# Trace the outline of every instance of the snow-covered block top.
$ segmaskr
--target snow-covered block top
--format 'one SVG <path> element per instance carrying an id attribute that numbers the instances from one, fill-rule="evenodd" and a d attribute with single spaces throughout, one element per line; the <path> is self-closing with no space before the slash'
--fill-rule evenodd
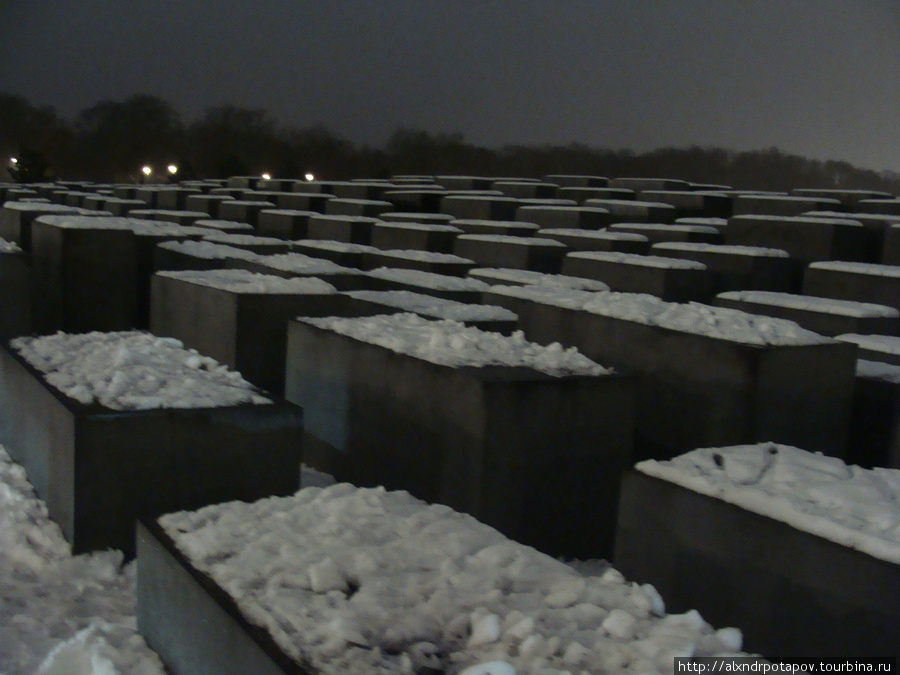
<path id="1" fill-rule="evenodd" d="M 643 235 L 629 232 L 597 231 L 574 228 L 546 228 L 539 231 L 538 236 L 546 236 L 551 237 L 554 235 L 576 237 L 587 239 L 594 239 L 608 241 L 635 241 L 644 242 L 649 241 L 647 237 Z"/>
<path id="2" fill-rule="evenodd" d="M 525 270 L 501 268 L 479 268 L 469 271 L 469 276 L 490 283 L 510 283 L 522 285 L 535 285 L 574 289 L 588 291 L 604 291 L 609 290 L 609 286 L 601 281 L 564 275 L 557 275 Z"/>
<path id="3" fill-rule="evenodd" d="M 457 241 L 476 241 L 496 243 L 520 246 L 528 246 L 556 248 L 566 248 L 566 246 L 560 242 L 552 239 L 546 239 L 534 237 L 528 237 L 505 235 L 475 234 L 467 234 L 459 236 Z"/>
<path id="4" fill-rule="evenodd" d="M 156 224 L 156 221 L 127 217 L 105 216 L 94 213 L 87 215 L 74 213 L 67 215 L 41 215 L 36 220 L 40 223 L 63 229 L 93 229 L 116 230 L 132 230 L 136 227 L 150 227 Z"/>
<path id="5" fill-rule="evenodd" d="M 635 213 L 644 213 L 651 209 L 656 210 L 661 209 L 667 211 L 675 211 L 674 206 L 665 203 L 633 200 L 610 199 L 600 198 L 591 198 L 585 201 L 585 205 L 590 206 L 598 206 L 606 209 L 614 214 Z"/>
<path id="6" fill-rule="evenodd" d="M 14 201 L 7 201 L 3 203 L 2 208 L 7 210 L 49 213 L 78 213 L 80 210 L 74 207 L 46 202 L 27 200 L 16 200 Z"/>
<path id="7" fill-rule="evenodd" d="M 616 252 L 598 251 L 580 251 L 567 253 L 568 258 L 582 259 L 636 266 L 668 269 L 691 270 L 707 270 L 706 265 L 695 261 L 683 259 Z"/>
<path id="8" fill-rule="evenodd" d="M 266 208 L 273 208 L 277 205 L 271 201 L 249 200 L 237 199 L 235 200 L 222 201 L 222 205 L 229 204 L 229 205 L 240 204 L 248 207 L 265 209 Z"/>
<path id="9" fill-rule="evenodd" d="M 21 253 L 22 249 L 14 242 L 9 242 L 1 238 L 0 239 L 0 253 Z"/>
<path id="10" fill-rule="evenodd" d="M 468 225 L 479 227 L 485 227 L 496 228 L 501 230 L 518 228 L 538 231 L 541 228 L 537 224 L 528 222 L 479 219 L 455 219 L 449 224 L 463 228 Z"/>
<path id="11" fill-rule="evenodd" d="M 375 247 L 367 245 L 329 240 L 321 240 L 305 239 L 292 242 L 305 248 L 310 248 L 343 253 L 352 253 L 356 254 L 381 252 L 381 250 Z"/>
<path id="12" fill-rule="evenodd" d="M 740 194 L 739 198 L 747 197 L 769 201 L 798 202 L 810 202 L 839 205 L 839 200 L 830 198 L 806 196 L 788 195 L 756 194 Z"/>
<path id="13" fill-rule="evenodd" d="M 361 274 L 358 270 L 347 268 L 325 259 L 308 256 L 298 253 L 293 252 L 288 253 L 256 257 L 257 262 L 273 269 L 305 275 L 326 274 Z"/>
<path id="14" fill-rule="evenodd" d="M 240 233 L 235 234 L 231 233 L 221 233 L 213 232 L 205 235 L 204 239 L 209 242 L 235 246 L 252 245 L 279 245 L 283 246 L 287 244 L 283 239 Z"/>
<path id="15" fill-rule="evenodd" d="M 695 302 L 685 303 L 667 302 L 648 294 L 609 292 L 558 291 L 554 295 L 537 286 L 494 286 L 492 292 L 575 310 L 580 310 L 613 318 L 750 345 L 805 345 L 831 343 L 835 341 L 801 327 L 793 321 L 756 315 L 738 310 L 707 305 Z"/>
<path id="16" fill-rule="evenodd" d="M 379 279 L 418 286 L 434 290 L 453 291 L 463 291 L 484 292 L 490 288 L 488 284 L 474 279 L 456 277 L 440 274 L 410 269 L 381 267 L 366 273 L 371 276 Z"/>
<path id="17" fill-rule="evenodd" d="M 694 233 L 713 234 L 719 234 L 719 229 L 711 226 L 682 224 L 644 223 L 619 223 L 608 226 L 611 231 L 622 230 L 632 230 L 652 232 L 654 233 L 661 232 Z"/>
<path id="18" fill-rule="evenodd" d="M 869 351 L 878 352 L 893 356 L 900 357 L 900 337 L 881 335 L 866 335 L 849 333 L 837 336 L 835 339 L 846 342 L 852 342 Z"/>
<path id="19" fill-rule="evenodd" d="M 385 221 L 386 222 L 376 224 L 376 228 L 392 229 L 424 232 L 447 233 L 460 233 L 464 232 L 460 228 L 450 225 L 411 222 Z"/>
<path id="20" fill-rule="evenodd" d="M 183 217 L 188 217 L 207 218 L 209 214 L 202 211 L 181 210 L 171 209 L 160 209 L 155 211 L 156 214 L 160 216 Z"/>
<path id="21" fill-rule="evenodd" d="M 580 310 L 593 296 L 594 291 L 559 285 L 547 285 L 537 284 L 535 285 L 496 285 L 491 287 L 490 291 L 496 294 L 564 308 Z"/>
<path id="22" fill-rule="evenodd" d="M 392 249 L 388 250 L 379 251 L 380 255 L 392 258 L 429 263 L 444 263 L 467 264 L 474 265 L 474 260 L 451 254 L 411 249 Z"/>
<path id="23" fill-rule="evenodd" d="M 141 410 L 165 408 L 202 408 L 271 403 L 238 373 L 215 361 L 183 346 L 179 340 L 158 337 L 142 332 L 124 332 L 73 334 L 60 333 L 39 337 L 19 337 L 10 342 L 11 347 L 36 369 L 43 373 L 46 381 L 65 395 L 84 404 L 98 403 L 113 410 Z"/>
<path id="24" fill-rule="evenodd" d="M 757 257 L 788 258 L 789 253 L 781 249 L 762 247 L 735 245 L 726 245 L 686 242 L 661 242 L 653 245 L 653 251 L 680 251 L 742 256 Z"/>
<path id="25" fill-rule="evenodd" d="M 239 269 L 231 270 L 220 270 L 196 271 L 167 271 L 157 272 L 159 276 L 176 279 L 231 292 L 242 294 L 290 294 L 321 295 L 337 293 L 336 288 L 325 281 L 312 277 L 285 278 L 278 276 L 262 274 Z"/>
<path id="26" fill-rule="evenodd" d="M 400 212 L 390 212 L 381 214 L 381 218 L 390 218 L 385 222 L 405 222 L 418 224 L 429 223 L 448 223 L 454 219 L 453 215 L 434 213 Z"/>
<path id="27" fill-rule="evenodd" d="M 161 516 L 159 524 L 190 563 L 228 593 L 248 621 L 264 628 L 284 653 L 322 673 L 346 675 L 393 675 L 397 673 L 436 672 L 464 675 L 510 675 L 532 673 L 672 672 L 674 656 L 736 654 L 743 638 L 737 628 L 713 629 L 694 609 L 683 614 L 666 614 L 663 600 L 652 585 L 628 583 L 616 569 L 608 568 L 599 576 L 584 576 L 560 561 L 508 539 L 495 530 L 444 505 L 428 505 L 403 492 L 387 492 L 382 488 L 357 488 L 341 482 L 326 488 L 308 487 L 289 497 L 274 497 L 251 504 L 232 502 Z"/>
<path id="28" fill-rule="evenodd" d="M 717 297 L 728 300 L 761 304 L 790 309 L 802 310 L 826 313 L 857 318 L 900 318 L 900 313 L 897 309 L 882 305 L 860 302 L 768 291 L 734 291 L 721 293 Z"/>
<path id="29" fill-rule="evenodd" d="M 797 226 L 820 227 L 825 224 L 856 227 L 864 227 L 862 223 L 856 220 L 845 218 L 828 218 L 797 216 L 780 216 L 748 214 L 733 216 L 729 222 L 739 222 L 744 220 L 753 221 L 766 221 Z"/>
<path id="30" fill-rule="evenodd" d="M 256 260 L 262 257 L 258 254 L 247 250 L 225 245 L 213 243 L 208 241 L 183 241 L 179 242 L 165 242 L 158 245 L 160 248 L 177 252 L 203 259 L 221 259 L 234 258 L 248 260 Z"/>
<path id="31" fill-rule="evenodd" d="M 316 211 L 289 209 L 267 209 L 260 212 L 266 214 L 290 216 L 311 217 L 319 215 L 321 214 Z M 282 193 L 285 194 L 294 194 L 292 193 Z"/>
<path id="32" fill-rule="evenodd" d="M 809 264 L 810 269 L 816 269 L 854 274 L 867 275 L 896 279 L 900 279 L 900 266 L 869 263 L 837 261 L 822 261 Z"/>
<path id="33" fill-rule="evenodd" d="M 208 233 L 207 229 L 190 226 L 183 226 L 175 223 L 162 221 L 152 221 L 140 219 L 130 219 L 132 221 L 129 227 L 137 236 L 196 236 L 200 237 Z"/>
<path id="34" fill-rule="evenodd" d="M 727 226 L 728 219 L 725 218 L 715 217 L 686 217 L 682 218 L 676 219 L 674 224 L 683 225 L 698 225 L 714 227 L 718 229 Z"/>
<path id="35" fill-rule="evenodd" d="M 200 219 L 193 223 L 194 226 L 214 229 L 219 230 L 254 230 L 253 226 L 248 223 L 227 220 L 215 219 Z"/>
<path id="36" fill-rule="evenodd" d="M 326 215 L 318 214 L 311 219 L 317 222 L 355 223 L 363 223 L 376 224 L 384 222 L 377 218 L 366 216 L 347 215 L 337 214 L 330 214 Z"/>
<path id="37" fill-rule="evenodd" d="M 535 211 L 555 211 L 577 213 L 609 214 L 609 210 L 600 207 L 578 206 L 576 201 L 576 205 L 548 204 L 543 203 L 528 205 L 522 207 L 522 213 L 529 213 Z"/>
<path id="38" fill-rule="evenodd" d="M 405 311 L 430 317 L 463 322 L 470 321 L 517 321 L 516 314 L 502 307 L 464 303 L 403 290 L 397 291 L 352 291 L 347 293 L 350 297 L 397 308 Z"/>
<path id="39" fill-rule="evenodd" d="M 871 361 L 864 359 L 858 359 L 856 367 L 856 376 L 861 378 L 882 380 L 893 384 L 900 385 L 900 365 L 896 365 L 875 361 Z"/>
<path id="40" fill-rule="evenodd" d="M 871 213 L 860 213 L 854 212 L 850 213 L 831 211 L 809 211 L 800 215 L 804 217 L 815 218 L 825 218 L 848 219 L 858 220 L 862 222 L 868 221 L 873 223 L 878 222 L 882 222 L 888 224 L 900 223 L 900 215 L 881 214 Z"/>
<path id="41" fill-rule="evenodd" d="M 667 461 L 648 460 L 637 464 L 635 468 L 644 474 L 665 480 L 693 491 L 719 499 L 894 564 L 900 564 L 900 470 L 882 468 L 866 469 L 846 464 L 840 459 L 772 443 L 699 449 Z"/>
<path id="42" fill-rule="evenodd" d="M 355 198 L 335 198 L 333 201 L 343 204 L 368 205 L 376 205 L 389 207 L 393 208 L 393 204 L 390 202 L 382 200 L 378 200 Z"/>
<path id="43" fill-rule="evenodd" d="M 544 346 L 526 341 L 522 332 L 518 330 L 510 336 L 485 331 L 450 320 L 432 321 L 409 313 L 360 318 L 327 317 L 323 318 L 303 318 L 305 322 L 343 335 L 433 363 L 457 368 L 466 367 L 504 366 L 529 368 L 556 377 L 571 375 L 604 375 L 612 372 L 593 362 L 574 348 L 565 349 L 558 343 Z"/>

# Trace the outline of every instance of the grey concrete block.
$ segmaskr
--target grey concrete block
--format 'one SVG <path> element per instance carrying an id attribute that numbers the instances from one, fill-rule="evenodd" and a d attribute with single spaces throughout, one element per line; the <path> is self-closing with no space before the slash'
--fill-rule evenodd
<path id="1" fill-rule="evenodd" d="M 262 255 L 271 255 L 290 252 L 291 243 L 282 239 L 240 232 L 217 232 L 208 228 L 202 239 L 209 242 L 241 249 Z"/>
<path id="2" fill-rule="evenodd" d="M 370 254 L 379 251 L 372 246 L 325 240 L 307 240 L 292 241 L 292 251 L 301 254 L 330 261 L 342 266 L 362 270 L 371 269 L 372 260 Z"/>
<path id="3" fill-rule="evenodd" d="M 10 201 L 3 203 L 0 212 L 0 238 L 17 245 L 27 253 L 31 252 L 31 225 L 34 219 L 42 215 L 61 215 L 82 213 L 79 208 L 60 205 L 15 201 Z"/>
<path id="4" fill-rule="evenodd" d="M 638 195 L 638 199 L 645 201 L 667 203 L 676 208 L 678 218 L 695 216 L 700 217 L 717 217 L 726 218 L 732 216 L 732 197 L 718 192 L 691 190 L 643 190 Z"/>
<path id="5" fill-rule="evenodd" d="M 646 255 L 650 250 L 650 242 L 647 236 L 628 232 L 596 231 L 563 228 L 541 229 L 537 234 L 537 237 L 557 240 L 565 245 L 572 251 L 614 251 Z"/>
<path id="6" fill-rule="evenodd" d="M 896 599 L 900 594 L 898 566 L 706 495 L 633 471 L 624 475 L 614 565 L 629 579 L 654 585 L 665 599 L 669 613 L 697 609 L 711 624 L 741 626 L 745 649 L 771 657 L 855 657 L 894 656 L 900 655 L 900 628 Z"/>
<path id="7" fill-rule="evenodd" d="M 200 193 L 187 196 L 185 202 L 185 207 L 187 210 L 198 211 L 208 213 L 211 218 L 216 219 L 219 217 L 219 205 L 224 201 L 230 201 L 232 198 L 228 195 L 206 194 Z"/>
<path id="8" fill-rule="evenodd" d="M 850 213 L 813 211 L 802 214 L 804 217 L 849 219 L 860 222 L 867 231 L 869 237 L 862 262 L 876 263 L 883 262 L 885 239 L 890 227 L 895 224 L 900 224 L 900 215 L 893 216 L 882 214 Z"/>
<path id="9" fill-rule="evenodd" d="M 347 475 L 354 483 L 404 489 L 423 499 L 440 502 L 469 513 L 516 540 L 559 555 L 599 556 L 610 550 L 619 471 L 630 460 L 634 379 L 620 376 L 551 376 L 523 367 L 451 367 L 428 362 L 297 320 L 289 325 L 286 396 L 304 407 L 310 452 L 318 448 L 324 461 L 337 465 L 337 476 Z"/>
<path id="10" fill-rule="evenodd" d="M 372 236 L 375 224 L 382 221 L 375 218 L 360 216 L 318 215 L 309 219 L 307 227 L 308 238 L 366 245 L 371 245 Z"/>
<path id="11" fill-rule="evenodd" d="M 313 211 L 319 213 L 325 213 L 326 204 L 334 196 L 328 193 L 296 192 L 288 193 L 277 193 L 276 205 L 279 209 L 283 209 L 307 211 Z"/>
<path id="12" fill-rule="evenodd" d="M 562 266 L 562 274 L 594 279 L 608 284 L 612 290 L 633 293 L 646 293 L 671 302 L 706 301 L 712 296 L 710 275 L 705 265 L 697 262 L 678 259 L 616 252 L 589 251 L 567 253 Z"/>
<path id="13" fill-rule="evenodd" d="M 649 190 L 681 191 L 690 189 L 690 184 L 686 181 L 677 179 L 663 178 L 621 177 L 610 180 L 609 187 L 631 189 L 638 192 Z"/>
<path id="14" fill-rule="evenodd" d="M 441 224 L 427 224 L 412 222 L 383 222 L 375 224 L 373 229 L 371 245 L 381 249 L 408 249 L 441 253 L 451 253 L 455 239 L 463 233 L 462 229 L 451 225 Z"/>
<path id="15" fill-rule="evenodd" d="M 588 199 L 594 199 L 634 200 L 637 197 L 635 191 L 627 188 L 595 187 L 561 187 L 557 192 L 558 197 L 571 199 L 575 201 L 579 204 L 584 204 Z"/>
<path id="16" fill-rule="evenodd" d="M 695 225 L 686 225 L 647 223 L 614 223 L 606 229 L 611 232 L 628 232 L 645 236 L 653 244 L 664 242 L 689 242 L 711 244 L 721 244 L 723 238 L 720 230 L 714 227 Z"/>
<path id="17" fill-rule="evenodd" d="M 900 266 L 900 224 L 889 226 L 885 233 L 883 253 L 881 262 L 886 265 L 896 266 Z"/>
<path id="18" fill-rule="evenodd" d="M 435 184 L 447 190 L 489 190 L 494 179 L 487 177 L 446 175 L 439 175 L 435 177 Z"/>
<path id="19" fill-rule="evenodd" d="M 387 212 L 379 215 L 380 220 L 387 222 L 440 225 L 447 225 L 455 218 L 448 214 L 433 213 L 401 212 Z"/>
<path id="20" fill-rule="evenodd" d="M 666 242 L 653 245 L 651 250 L 654 255 L 692 260 L 704 264 L 710 272 L 711 286 L 715 294 L 726 291 L 751 290 L 788 292 L 792 289 L 796 266 L 785 251 L 775 249 L 680 242 Z"/>
<path id="21" fill-rule="evenodd" d="M 469 278 L 478 280 L 490 285 L 535 286 L 548 286 L 552 288 L 558 288 L 597 292 L 610 290 L 607 284 L 594 280 L 562 275 L 553 275 L 525 270 L 502 268 L 475 268 L 468 273 Z"/>
<path id="22" fill-rule="evenodd" d="M 612 216 L 606 209 L 586 207 L 520 205 L 516 212 L 516 220 L 536 224 L 542 228 L 566 228 L 592 230 L 598 230 L 605 227 L 613 222 Z"/>
<path id="23" fill-rule="evenodd" d="M 218 218 L 225 220 L 231 220 L 248 223 L 255 227 L 258 226 L 259 213 L 264 210 L 275 208 L 275 203 L 268 201 L 235 200 L 233 201 L 225 201 L 220 203 Z"/>
<path id="24" fill-rule="evenodd" d="M 0 239 L 0 309 L 0 342 L 16 336 L 27 335 L 32 332 L 31 303 L 32 290 L 30 258 L 18 247 Z"/>
<path id="25" fill-rule="evenodd" d="M 535 235 L 540 228 L 536 223 L 519 221 L 472 219 L 454 219 L 449 224 L 460 229 L 466 234 L 483 235 L 498 235 L 522 237 Z"/>
<path id="26" fill-rule="evenodd" d="M 338 291 L 366 290 L 371 288 L 369 277 L 360 270 L 342 266 L 323 258 L 315 258 L 295 252 L 269 256 L 256 256 L 251 259 L 230 259 L 227 266 L 232 269 L 242 269 L 263 274 L 278 276 L 289 279 L 296 278 L 314 277 L 333 285 Z"/>
<path id="27" fill-rule="evenodd" d="M 17 354 L 3 348 L 0 354 L 0 439 L 12 458 L 24 466 L 38 495 L 45 501 L 51 518 L 58 523 L 75 553 L 108 548 L 123 550 L 127 558 L 133 557 L 135 520 L 141 516 L 149 516 L 236 499 L 255 499 L 278 494 L 290 494 L 298 488 L 300 449 L 302 441 L 302 410 L 284 402 L 264 405 L 252 404 L 215 408 L 174 408 L 133 411 L 110 410 L 99 404 L 84 405 L 57 390 Z"/>
<path id="28" fill-rule="evenodd" d="M 805 295 L 873 303 L 885 305 L 900 310 L 900 266 L 834 261 L 816 262 L 809 265 L 804 274 L 803 291 Z"/>
<path id="29" fill-rule="evenodd" d="M 539 198 L 555 198 L 559 185 L 550 183 L 515 180 L 496 180 L 491 184 L 491 189 L 498 190 L 506 196 L 518 199 Z"/>
<path id="30" fill-rule="evenodd" d="M 334 183 L 333 195 L 339 199 L 360 200 L 367 201 L 371 200 L 376 201 L 382 200 L 382 195 L 386 192 L 394 189 L 398 187 L 388 181 L 382 181 L 363 179 L 354 179 L 354 180 Z M 359 215 L 370 215 L 368 214 L 356 214 Z"/>
<path id="31" fill-rule="evenodd" d="M 260 211 L 258 219 L 258 225 L 257 230 L 260 235 L 289 240 L 308 238 L 308 225 L 310 218 L 319 215 L 316 211 L 308 210 L 278 209 Z"/>
<path id="32" fill-rule="evenodd" d="M 454 244 L 454 253 L 459 256 L 470 259 L 482 267 L 491 267 L 523 269 L 553 274 L 559 273 L 568 248 L 564 244 L 552 239 L 541 239 L 533 237 L 520 237 L 497 235 L 480 235 L 467 234 L 458 236 Z"/>
<path id="33" fill-rule="evenodd" d="M 605 177 L 586 175 L 560 174 L 549 174 L 544 176 L 544 181 L 557 184 L 561 187 L 605 187 L 609 184 L 609 179 Z"/>
<path id="34" fill-rule="evenodd" d="M 614 216 L 613 223 L 671 223 L 678 215 L 674 206 L 657 202 L 646 202 L 635 200 L 603 199 L 591 199 L 584 201 L 585 206 L 605 208 Z"/>
<path id="35" fill-rule="evenodd" d="M 394 190 L 385 192 L 381 198 L 392 203 L 397 211 L 404 212 L 416 212 L 439 213 L 441 200 L 446 193 L 441 187 Z"/>
<path id="36" fill-rule="evenodd" d="M 807 211 L 820 210 L 840 210 L 842 204 L 837 199 L 814 197 L 803 197 L 761 194 L 740 194 L 734 197 L 733 206 L 733 214 L 737 216 L 744 215 L 797 216 Z"/>
<path id="37" fill-rule="evenodd" d="M 854 345 L 858 348 L 858 359 L 873 361 L 891 365 L 900 366 L 900 337 L 895 336 L 849 333 L 836 336 L 837 340 Z"/>
<path id="38" fill-rule="evenodd" d="M 880 191 L 853 189 L 819 189 L 797 188 L 790 191 L 792 196 L 819 198 L 837 199 L 841 205 L 843 211 L 853 212 L 861 200 L 882 199 L 891 199 L 894 197 L 889 193 Z"/>
<path id="39" fill-rule="evenodd" d="M 353 290 L 408 291 L 465 303 L 482 304 L 482 294 L 490 288 L 487 284 L 476 279 L 462 278 L 407 269 L 379 268 L 366 273 L 367 287 Z"/>
<path id="40" fill-rule="evenodd" d="M 188 210 L 186 203 L 187 198 L 192 195 L 203 194 L 200 190 L 195 188 L 177 187 L 177 188 L 166 190 L 159 193 L 157 200 L 157 208 L 172 210 Z"/>
<path id="41" fill-rule="evenodd" d="M 376 218 L 379 214 L 396 210 L 392 203 L 383 200 L 349 199 L 335 198 L 328 201 L 325 206 L 325 214 L 331 215 L 369 217 Z"/>
<path id="42" fill-rule="evenodd" d="M 858 203 L 857 208 L 858 212 L 876 214 L 900 215 L 900 199 L 882 199 L 862 200 Z"/>
<path id="43" fill-rule="evenodd" d="M 193 227 L 203 227 L 222 232 L 238 232 L 251 233 L 255 231 L 252 225 L 246 223 L 216 219 L 201 219 L 194 222 Z"/>
<path id="44" fill-rule="evenodd" d="M 200 270 L 223 269 L 232 267 L 232 260 L 251 260 L 257 258 L 257 254 L 230 246 L 219 245 L 208 242 L 165 242 L 157 245 L 154 251 L 154 271 Z"/>
<path id="45" fill-rule="evenodd" d="M 472 260 L 457 255 L 416 250 L 382 250 L 378 249 L 365 254 L 364 266 L 369 269 L 384 267 L 396 269 L 403 269 L 418 270 L 424 272 L 457 277 L 465 277 L 470 269 L 476 268 L 476 263 Z"/>
<path id="46" fill-rule="evenodd" d="M 441 212 L 452 215 L 457 219 L 506 220 L 513 220 L 519 203 L 517 199 L 500 196 L 462 195 L 451 195 L 443 196 L 441 203 Z"/>
<path id="47" fill-rule="evenodd" d="M 865 467 L 887 467 L 900 469 L 900 366 L 860 358 L 857 363 L 848 448 L 848 461 Z"/>

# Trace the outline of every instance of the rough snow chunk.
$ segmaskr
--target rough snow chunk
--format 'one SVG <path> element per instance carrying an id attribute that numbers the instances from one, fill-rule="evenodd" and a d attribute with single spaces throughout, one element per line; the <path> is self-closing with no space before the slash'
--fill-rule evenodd
<path id="1" fill-rule="evenodd" d="M 605 620 L 601 623 L 600 628 L 611 636 L 624 640 L 631 639 L 634 635 L 634 630 L 638 620 L 630 613 L 622 609 L 617 608 L 612 610 Z"/>
<path id="2" fill-rule="evenodd" d="M 246 404 L 265 404 L 272 403 L 236 372 L 210 358 L 184 348 L 180 341 L 140 332 L 96 332 L 69 335 L 61 332 L 50 336 L 16 338 L 9 343 L 24 359 L 44 375 L 47 382 L 68 396 L 86 405 L 96 403 L 115 410 L 141 410 L 163 408 L 205 408 Z"/>
<path id="3" fill-rule="evenodd" d="M 522 332 L 517 330 L 511 337 L 485 331 L 450 320 L 431 321 L 412 314 L 391 315 L 352 319 L 333 317 L 317 319 L 303 319 L 308 323 L 363 341 L 434 363 L 456 367 L 482 367 L 492 365 L 531 368 L 553 376 L 576 375 L 602 375 L 610 372 L 581 354 L 574 348 L 564 349 L 557 342 L 547 347 L 526 341 Z"/>

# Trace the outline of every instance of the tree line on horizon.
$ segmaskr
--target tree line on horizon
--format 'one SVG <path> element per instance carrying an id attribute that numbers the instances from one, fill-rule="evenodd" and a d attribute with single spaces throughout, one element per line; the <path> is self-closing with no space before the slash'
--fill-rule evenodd
<path id="1" fill-rule="evenodd" d="M 158 96 L 139 94 L 122 101 L 103 100 L 83 110 L 70 120 L 62 119 L 51 106 L 35 106 L 22 96 L 0 92 L 0 153 L 19 158 L 18 172 L 23 182 L 58 179 L 104 182 L 136 182 L 141 178 L 140 167 L 178 165 L 177 180 L 268 174 L 275 178 L 298 178 L 311 171 L 318 179 L 385 178 L 399 174 L 447 174 L 536 177 L 552 174 L 665 177 L 750 190 L 789 190 L 797 187 L 883 190 L 895 194 L 900 193 L 900 174 L 857 167 L 845 161 L 808 159 L 773 148 L 751 151 L 736 151 L 713 147 L 663 148 L 641 153 L 625 149 L 598 148 L 575 142 L 565 145 L 509 145 L 494 149 L 468 143 L 461 133 L 439 133 L 398 127 L 383 148 L 356 145 L 320 125 L 303 129 L 281 124 L 266 111 L 225 104 L 206 109 L 199 119 L 185 123 L 170 104 Z"/>

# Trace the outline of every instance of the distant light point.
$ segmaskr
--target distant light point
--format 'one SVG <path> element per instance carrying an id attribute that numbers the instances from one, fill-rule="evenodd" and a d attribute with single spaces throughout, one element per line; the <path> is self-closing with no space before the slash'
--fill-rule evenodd
<path id="1" fill-rule="evenodd" d="M 267 173 L 263 173 L 261 177 L 265 180 L 270 180 L 271 178 L 271 174 Z"/>
<path id="2" fill-rule="evenodd" d="M 18 159 L 15 157 L 11 157 L 10 160 L 11 163 L 15 165 L 16 164 L 18 164 Z"/>
<path id="3" fill-rule="evenodd" d="M 313 181 L 315 177 L 314 176 L 312 173 L 306 173 L 304 177 L 305 177 L 306 181 Z"/>
<path id="4" fill-rule="evenodd" d="M 177 173 L 178 171 L 178 167 L 174 164 L 169 164 L 167 168 L 168 172 L 173 175 Z"/>
<path id="5" fill-rule="evenodd" d="M 141 168 L 142 173 L 146 176 L 150 176 L 152 173 L 152 168 L 146 165 Z"/>

